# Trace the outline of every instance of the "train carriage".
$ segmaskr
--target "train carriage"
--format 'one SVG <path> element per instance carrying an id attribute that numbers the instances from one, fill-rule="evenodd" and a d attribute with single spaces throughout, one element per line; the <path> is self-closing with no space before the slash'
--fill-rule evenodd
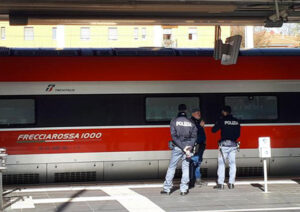
<path id="1" fill-rule="evenodd" d="M 258 157 L 258 138 L 267 136 L 271 137 L 272 157 L 269 161 L 269 174 L 274 175 L 299 175 L 300 149 L 300 74 L 299 69 L 300 49 L 262 49 L 241 51 L 238 64 L 231 66 L 223 66 L 212 59 L 212 49 L 67 49 L 63 50 L 45 49 L 10 49 L 2 48 L 0 52 L 1 73 L 0 78 L 0 133 L 1 147 L 7 148 L 8 155 L 8 168 L 4 176 L 4 183 L 31 183 L 128 179 L 147 179 L 164 177 L 170 157 L 168 146 L 170 138 L 169 121 L 176 115 L 178 103 L 186 103 L 189 108 L 200 107 L 206 123 L 207 145 L 202 168 L 204 175 L 210 177 L 216 175 L 218 145 L 219 134 L 211 134 L 211 128 L 220 114 L 221 107 L 225 104 L 232 106 L 234 115 L 240 119 L 242 124 L 241 140 L 241 150 L 237 155 L 237 176 L 262 176 L 262 162 Z"/>

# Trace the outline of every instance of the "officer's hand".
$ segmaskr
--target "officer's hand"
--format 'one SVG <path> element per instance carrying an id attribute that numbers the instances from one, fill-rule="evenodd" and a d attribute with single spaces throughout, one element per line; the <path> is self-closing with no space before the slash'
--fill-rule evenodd
<path id="1" fill-rule="evenodd" d="M 190 152 L 192 148 L 191 146 L 186 146 L 184 149 L 184 151 L 185 153 L 189 151 Z"/>
<path id="2" fill-rule="evenodd" d="M 185 152 L 187 158 L 189 158 L 193 156 L 193 153 L 191 153 L 192 147 L 191 146 L 187 146 L 184 148 L 184 152 Z"/>
<path id="3" fill-rule="evenodd" d="M 186 152 L 186 157 L 189 158 L 191 158 L 194 154 L 189 151 Z"/>
<path id="4" fill-rule="evenodd" d="M 203 127 L 204 127 L 205 123 L 203 120 L 200 122 L 200 126 Z"/>

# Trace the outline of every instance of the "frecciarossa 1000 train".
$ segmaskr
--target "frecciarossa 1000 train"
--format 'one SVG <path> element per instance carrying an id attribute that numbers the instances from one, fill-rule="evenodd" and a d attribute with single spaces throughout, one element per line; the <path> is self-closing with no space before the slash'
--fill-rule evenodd
<path id="1" fill-rule="evenodd" d="M 1 72 L 0 77 L 0 146 L 6 148 L 9 155 L 7 161 L 7 170 L 4 174 L 4 183 L 30 183 L 139 179 L 159 178 L 164 176 L 170 159 L 170 151 L 167 146 L 170 138 L 169 122 L 177 113 L 177 105 L 184 102 L 190 111 L 192 107 L 200 107 L 206 124 L 207 146 L 202 167 L 203 176 L 216 176 L 219 134 L 211 134 L 211 128 L 220 115 L 220 110 L 224 104 L 232 106 L 233 113 L 242 123 L 240 142 L 241 148 L 237 155 L 237 176 L 262 176 L 262 162 L 258 155 L 258 137 L 271 137 L 272 156 L 269 160 L 268 167 L 270 175 L 300 175 L 300 169 L 300 49 L 261 49 L 241 51 L 237 65 L 223 66 L 212 58 L 213 50 L 208 49 L 67 49 L 58 51 L 51 49 L 13 49 L 1 48 L 0 53 Z"/>

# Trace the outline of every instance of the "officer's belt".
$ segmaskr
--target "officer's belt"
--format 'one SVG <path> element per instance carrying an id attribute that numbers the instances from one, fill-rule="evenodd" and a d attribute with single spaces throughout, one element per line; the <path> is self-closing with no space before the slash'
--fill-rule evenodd
<path id="1" fill-rule="evenodd" d="M 237 142 L 236 141 L 228 140 L 221 140 L 219 144 L 219 146 L 224 147 L 236 147 L 237 146 Z"/>

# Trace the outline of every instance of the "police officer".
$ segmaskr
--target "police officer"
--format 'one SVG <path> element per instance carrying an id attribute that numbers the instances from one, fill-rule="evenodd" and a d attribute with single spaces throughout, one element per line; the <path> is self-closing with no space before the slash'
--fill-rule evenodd
<path id="1" fill-rule="evenodd" d="M 218 182 L 215 188 L 220 189 L 224 189 L 225 169 L 225 162 L 228 157 L 230 170 L 229 175 L 229 183 L 228 185 L 229 189 L 233 189 L 234 187 L 236 171 L 236 165 L 235 161 L 237 145 L 237 140 L 240 136 L 240 124 L 238 120 L 231 115 L 231 106 L 224 106 L 222 110 L 222 115 L 220 119 L 216 122 L 212 129 L 212 132 L 215 133 L 219 130 L 221 130 L 221 140 L 219 141 L 219 145 L 218 168 L 218 172 L 217 170 L 218 178 Z"/>
<path id="2" fill-rule="evenodd" d="M 206 146 L 206 135 L 204 129 L 205 122 L 204 121 L 201 117 L 201 115 L 200 108 L 194 108 L 192 111 L 192 115 L 191 120 L 193 121 L 197 128 L 197 139 L 195 145 L 195 154 L 192 158 L 193 164 L 195 169 L 194 173 L 195 177 L 196 185 L 200 186 L 202 185 L 201 178 L 200 166 L 202 162 L 203 158 L 203 156 Z"/>
<path id="3" fill-rule="evenodd" d="M 192 156 L 192 147 L 193 147 L 197 137 L 197 129 L 195 125 L 191 120 L 187 118 L 186 112 L 187 108 L 185 104 L 180 104 L 178 107 L 179 112 L 176 118 L 171 121 L 170 126 L 171 134 L 174 146 L 173 147 L 172 154 L 165 180 L 161 194 L 165 194 L 170 195 L 173 185 L 172 181 L 174 177 L 175 172 L 177 165 L 180 160 L 182 161 L 182 175 L 180 187 L 180 194 L 184 195 L 188 194 L 189 172 L 189 160 Z"/>

